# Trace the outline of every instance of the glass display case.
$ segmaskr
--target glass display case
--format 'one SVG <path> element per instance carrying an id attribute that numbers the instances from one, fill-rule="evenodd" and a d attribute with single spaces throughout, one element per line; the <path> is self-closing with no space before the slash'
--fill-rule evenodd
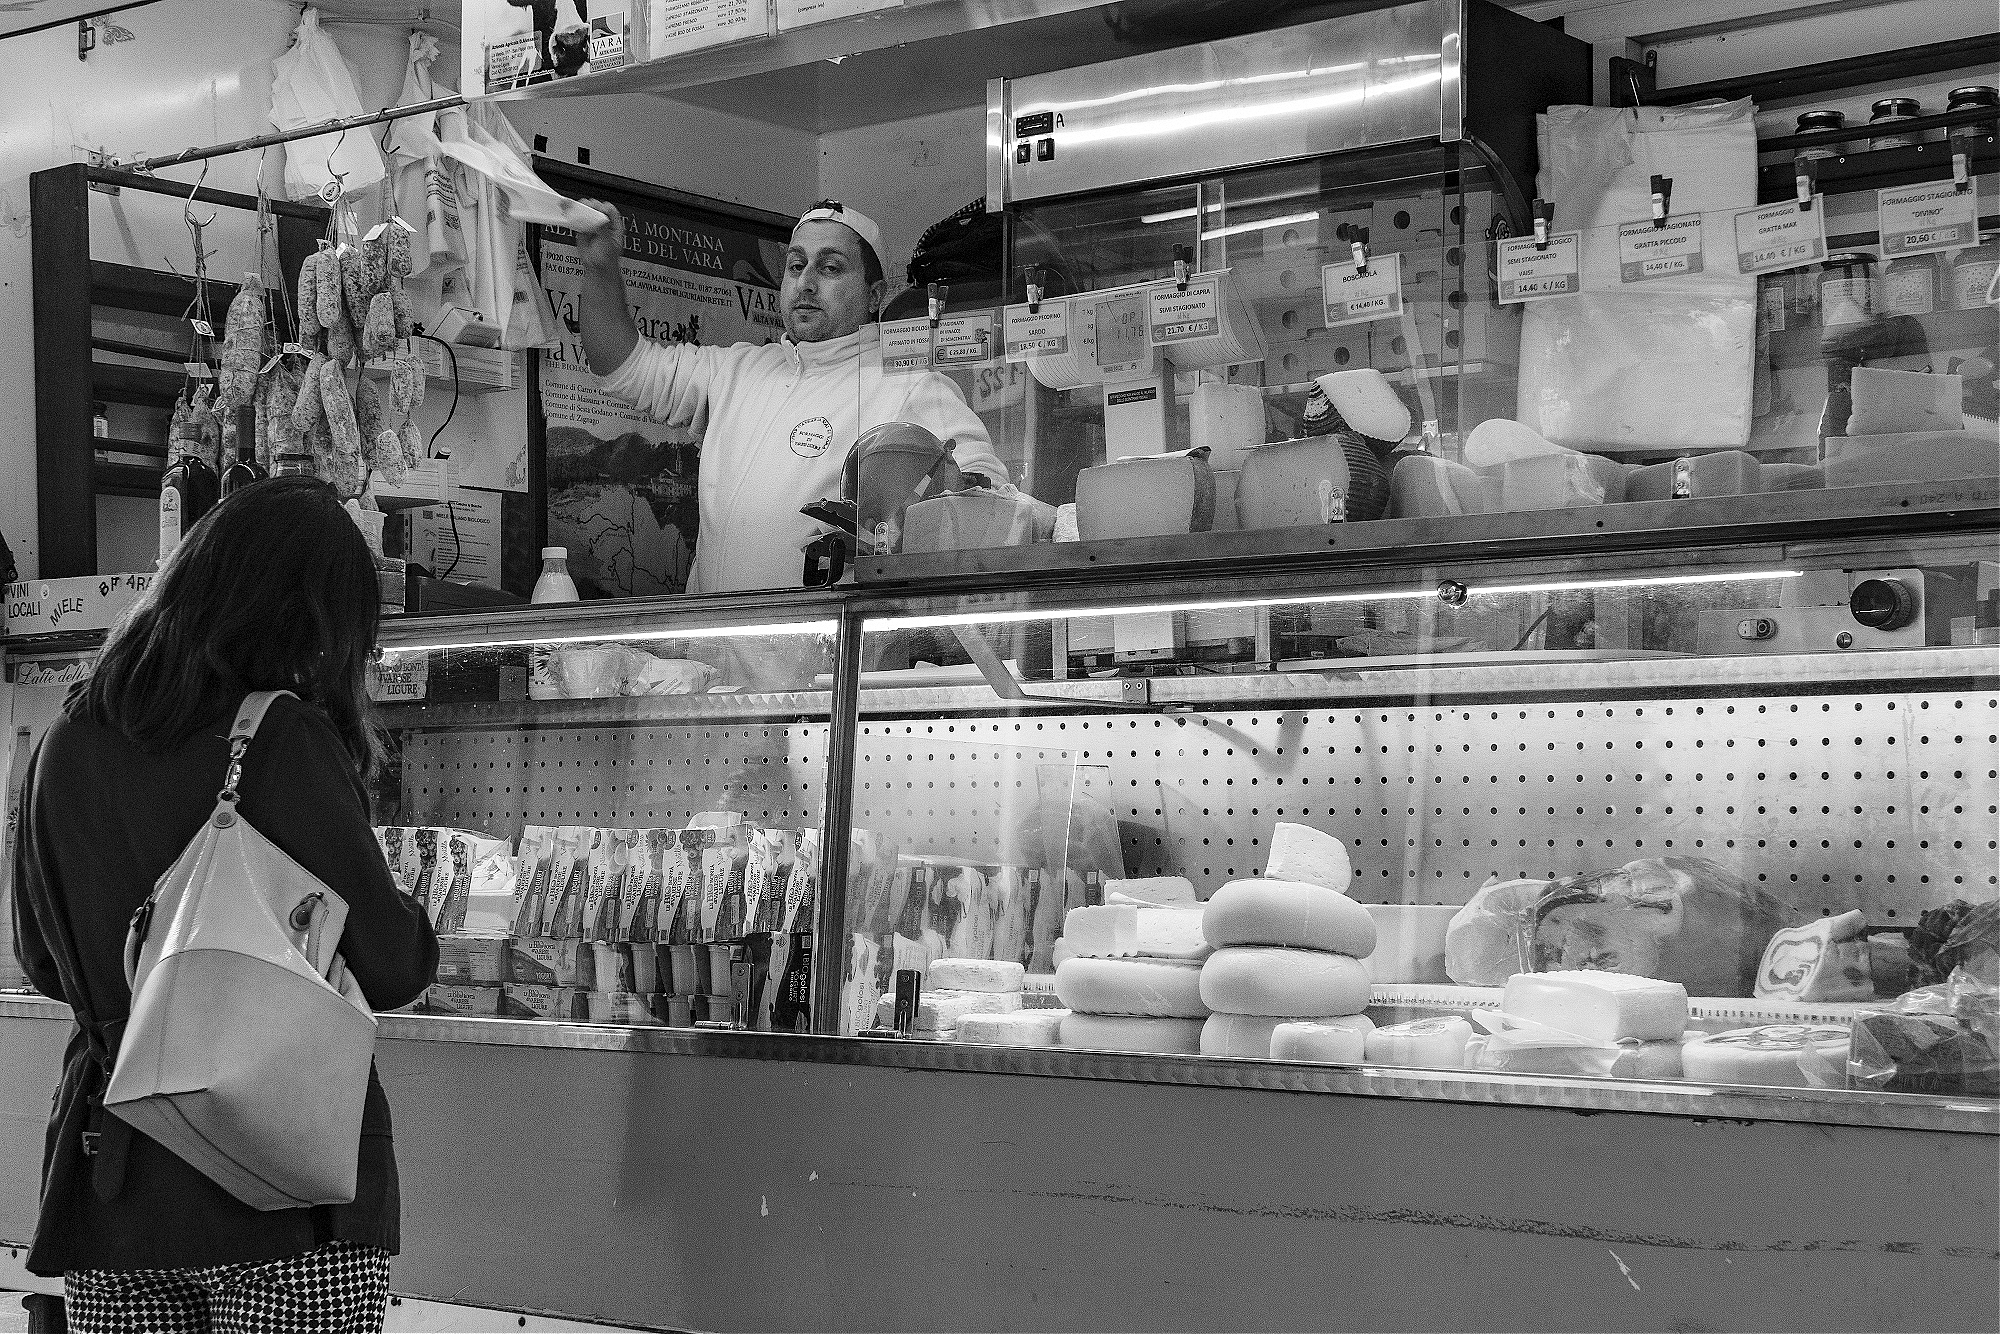
<path id="1" fill-rule="evenodd" d="M 1810 1115 L 1919 1120 L 2000 1094 L 1994 1027 L 2000 658 L 1951 639 L 2000 588 L 1990 533 L 1903 541 L 1467 562 L 1410 557 L 1372 569 L 881 597 L 863 622 L 840 1030 L 946 1043 L 1332 1063 L 1348 1091 L 1542 1098 L 1635 1109 L 1728 1086 L 1780 1087 Z"/>
<path id="2" fill-rule="evenodd" d="M 372 685 L 393 758 L 375 796 L 380 835 L 393 872 L 429 910 L 442 940 L 439 983 L 416 1007 L 431 1014 L 804 1032 L 809 1027 L 811 978 L 838 606 L 813 600 L 716 598 L 695 606 L 665 600 L 538 607 L 473 616 L 387 619 Z"/>
<path id="3" fill-rule="evenodd" d="M 1995 268 L 1996 110 L 1971 87 L 1949 113 L 1906 126 L 1772 136 L 1748 98 L 1691 107 L 1592 108 L 1579 43 L 1473 0 L 1426 1 L 988 85 L 988 207 L 1007 213 L 1006 306 L 950 312 L 931 329 L 929 364 L 957 378 L 1028 500 L 964 492 L 873 504 L 902 521 L 862 533 L 861 581 L 892 585 L 950 575 L 1115 568 L 1482 541 L 1596 542 L 1606 534 L 1863 523 L 1908 531 L 1989 495 L 2000 474 Z M 861 490 L 908 491 L 903 474 L 862 463 Z"/>

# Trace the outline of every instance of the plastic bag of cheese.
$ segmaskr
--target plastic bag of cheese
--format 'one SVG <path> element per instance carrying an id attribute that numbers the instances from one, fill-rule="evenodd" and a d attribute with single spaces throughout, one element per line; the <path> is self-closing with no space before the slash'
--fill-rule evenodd
<path id="1" fill-rule="evenodd" d="M 1548 882 L 1532 880 L 1499 881 L 1495 877 L 1482 886 L 1452 919 L 1446 929 L 1445 972 L 1456 984 L 1471 986 L 1501 986 L 1515 973 L 1531 970 L 1530 924 L 1532 907 Z"/>
<path id="2" fill-rule="evenodd" d="M 1962 966 L 1943 983 L 1910 991 L 1880 1010 L 1866 1010 L 1857 1015 L 1852 1026 L 1845 1073 L 1849 1087 L 1897 1092 L 1982 1096 L 2000 1095 L 2000 989 L 1987 984 Z"/>

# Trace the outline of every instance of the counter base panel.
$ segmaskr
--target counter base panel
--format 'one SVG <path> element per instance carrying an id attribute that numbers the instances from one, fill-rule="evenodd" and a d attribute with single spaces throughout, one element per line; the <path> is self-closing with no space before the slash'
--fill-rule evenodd
<path id="1" fill-rule="evenodd" d="M 1712 1118 L 1654 1117 L 1190 1087 L 1169 1092 L 1138 1083 L 386 1038 L 376 1058 L 395 1111 L 405 1207 L 397 1291 L 656 1327 L 712 1329 L 1329 1329 L 1992 1328 L 1999 1320 L 2000 1190 L 1985 1137 Z M 0 1239 L 31 1233 L 43 1120 L 66 1025 L 47 1018 L 0 1017 L 0 1067 L 36 1073 L 0 1085 Z"/>

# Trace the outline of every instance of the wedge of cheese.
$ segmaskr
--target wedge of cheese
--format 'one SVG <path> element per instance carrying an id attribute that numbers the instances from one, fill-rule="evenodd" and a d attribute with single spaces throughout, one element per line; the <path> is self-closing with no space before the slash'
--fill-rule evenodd
<path id="1" fill-rule="evenodd" d="M 1344 893 L 1352 882 L 1352 865 L 1346 846 L 1338 837 L 1302 824 L 1279 822 L 1274 827 L 1265 875 L 1267 879 L 1307 883 Z"/>
<path id="2" fill-rule="evenodd" d="M 1066 916 L 1063 938 L 1078 957 L 1145 957 L 1179 959 L 1202 959 L 1212 952 L 1202 933 L 1203 911 L 1200 907 L 1170 908 L 1125 904 L 1107 904 L 1073 908 Z"/>
<path id="3" fill-rule="evenodd" d="M 1872 999 L 1874 992 L 1864 911 L 1857 909 L 1799 927 L 1781 928 L 1773 935 L 1761 957 L 1753 992 L 1759 998 L 1795 1001 L 1844 1001 Z"/>

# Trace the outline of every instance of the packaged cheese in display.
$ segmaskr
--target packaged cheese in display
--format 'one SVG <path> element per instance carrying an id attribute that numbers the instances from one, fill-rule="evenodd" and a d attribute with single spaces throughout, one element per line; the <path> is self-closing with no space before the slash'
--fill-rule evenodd
<path id="1" fill-rule="evenodd" d="M 1064 1006 L 1074 1011 L 1091 1014 L 1201 1019 L 1211 1010 L 1201 997 L 1203 965 L 1189 961 L 1074 957 L 1066 960 L 1056 969 L 1056 991 Z"/>
<path id="2" fill-rule="evenodd" d="M 1762 957 L 1755 985 L 1756 997 L 1796 1001 L 1840 1001 L 1872 999 L 1874 992 L 1865 914 L 1857 909 L 1794 928 L 1782 928 L 1773 935 Z"/>
<path id="3" fill-rule="evenodd" d="M 1274 827 L 1264 876 L 1269 880 L 1301 882 L 1344 893 L 1352 882 L 1351 862 L 1345 844 L 1337 837 L 1307 826 L 1280 821 Z"/>
<path id="4" fill-rule="evenodd" d="M 1688 1025 L 1688 991 L 1680 984 L 1606 971 L 1565 971 L 1516 975 L 1505 983 L 1503 1014 L 1602 1045 L 1629 1040 L 1678 1040 Z"/>
<path id="5" fill-rule="evenodd" d="M 971 1014 L 992 1014 L 1011 1013 L 1021 1009 L 1019 993 L 932 990 L 921 993 L 913 1026 L 920 1030 L 934 1031 L 956 1029 L 964 1016 Z M 876 1027 L 894 1027 L 894 996 L 885 994 L 877 1003 Z"/>
<path id="6" fill-rule="evenodd" d="M 510 979 L 509 964 L 512 942 L 503 937 L 473 936 L 439 936 L 439 955 L 436 976 L 441 983 L 481 985 L 502 983 Z"/>
<path id="7" fill-rule="evenodd" d="M 1504 1032 L 1474 1037 L 1465 1054 L 1468 1068 L 1516 1074 L 1658 1080 L 1676 1080 L 1683 1077 L 1682 1040 L 1628 1040 L 1606 1045 L 1548 1045 L 1534 1039 L 1520 1040 Z"/>
<path id="8" fill-rule="evenodd" d="M 1375 923 L 1366 910 L 1344 894 L 1318 884 L 1267 878 L 1229 882 L 1215 892 L 1203 909 L 1203 935 L 1209 944 L 1218 948 L 1236 945 L 1271 945 L 1332 952 L 1364 959 L 1374 951 L 1377 941 Z"/>
<path id="9" fill-rule="evenodd" d="M 1799 1087 L 1815 1086 L 1806 1069 L 1810 1066 L 1838 1071 L 1845 1061 L 1849 1043 L 1849 1029 L 1838 1025 L 1773 1024 L 1701 1036 L 1686 1042 L 1681 1053 L 1685 1078 L 1701 1082 Z"/>
<path id="10" fill-rule="evenodd" d="M 1367 1061 L 1387 1065 L 1450 1069 L 1465 1068 L 1467 1048 L 1473 1037 L 1473 1029 L 1469 1021 L 1457 1016 L 1436 1016 L 1375 1029 L 1366 1037 L 1365 1054 Z"/>
<path id="11" fill-rule="evenodd" d="M 1216 487 L 1206 450 L 1198 449 L 1179 453 L 1120 459 L 1102 466 L 1084 469 L 1076 477 L 1077 513 L 1080 537 L 1087 541 L 1208 532 L 1214 523 Z"/>
<path id="12" fill-rule="evenodd" d="M 1322 951 L 1260 946 L 1233 946 L 1217 950 L 1201 967 L 1200 998 L 1210 1009 L 1232 1014 L 1301 1017 L 1358 1014 L 1369 1004 L 1370 984 L 1366 971 L 1357 958 Z"/>
<path id="13" fill-rule="evenodd" d="M 2000 992 L 1961 963 L 1945 982 L 1909 992 L 1881 1010 L 1862 1011 L 1853 1023 L 1846 1068 L 1849 1087 L 1897 1092 L 1993 1097 L 2000 1094 Z"/>
<path id="14" fill-rule="evenodd" d="M 471 1017 L 493 1017 L 500 1014 L 501 988 L 496 985 L 457 985 L 441 984 L 432 986 L 425 994 L 423 1005 L 425 1011 L 432 1014 Z"/>
<path id="15" fill-rule="evenodd" d="M 1061 1022 L 1061 1044 L 1067 1048 L 1124 1052 L 1200 1055 L 1204 1022 L 1203 1018 L 1114 1015 L 1071 1012 Z"/>
<path id="16" fill-rule="evenodd" d="M 1273 1059 L 1317 1063 L 1357 1063 L 1365 1059 L 1367 1044 L 1374 1032 L 1374 1024 L 1364 1016 L 1357 1015 L 1311 1020 L 1285 1020 L 1273 1029 L 1270 1042 L 1270 1054 Z"/>
<path id="17" fill-rule="evenodd" d="M 1680 983 L 1693 995 L 1724 997 L 1751 995 L 1761 957 L 1774 932 L 1789 924 L 1794 912 L 1769 892 L 1747 884 L 1716 863 L 1704 859 L 1671 857 L 1636 861 L 1619 868 L 1586 873 L 1551 883 L 1537 899 L 1531 918 L 1532 965 L 1538 971 L 1597 969 Z"/>

